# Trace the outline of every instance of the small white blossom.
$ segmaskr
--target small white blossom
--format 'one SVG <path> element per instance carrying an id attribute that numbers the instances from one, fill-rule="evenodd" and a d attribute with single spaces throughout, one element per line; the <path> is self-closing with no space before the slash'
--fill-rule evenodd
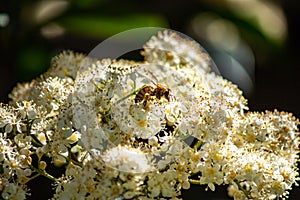
<path id="1" fill-rule="evenodd" d="M 111 149 L 110 149 L 105 152 L 104 153 L 102 157 L 104 163 L 108 165 L 108 167 L 112 167 L 125 172 L 140 173 L 144 173 L 150 170 L 151 170 L 152 167 L 149 162 L 145 154 L 144 153 L 138 150 L 132 148 L 124 147 L 116 147 Z"/>

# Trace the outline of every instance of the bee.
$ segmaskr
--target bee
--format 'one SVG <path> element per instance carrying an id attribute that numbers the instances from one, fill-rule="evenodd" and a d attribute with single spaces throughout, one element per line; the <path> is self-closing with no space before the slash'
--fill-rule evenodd
<path id="1" fill-rule="evenodd" d="M 145 109 L 148 108 L 149 102 L 149 101 L 155 97 L 156 98 L 159 100 L 160 100 L 163 98 L 167 100 L 169 102 L 173 100 L 173 96 L 170 89 L 165 87 L 161 84 L 155 84 L 155 87 L 151 86 L 145 86 L 141 89 L 139 90 L 134 99 L 135 103 L 138 103 L 143 102 L 144 107 Z"/>
<path id="2" fill-rule="evenodd" d="M 156 88 L 154 89 L 154 93 L 157 99 L 165 98 L 168 102 L 172 101 L 173 100 L 173 96 L 170 89 L 165 87 L 161 84 L 156 84 Z"/>
<path id="3" fill-rule="evenodd" d="M 144 86 L 143 88 L 139 90 L 135 97 L 134 101 L 136 102 L 134 103 L 139 103 L 143 101 L 144 100 L 150 99 L 149 98 L 150 96 L 154 96 L 155 92 L 155 88 L 154 88 L 151 86 Z"/>

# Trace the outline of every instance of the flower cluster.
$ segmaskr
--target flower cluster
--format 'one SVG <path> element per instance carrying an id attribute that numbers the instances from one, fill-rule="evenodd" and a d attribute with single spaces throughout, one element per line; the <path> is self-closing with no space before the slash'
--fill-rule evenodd
<path id="1" fill-rule="evenodd" d="M 40 175 L 52 180 L 55 188 L 53 199 L 180 199 L 182 189 L 189 189 L 191 184 L 207 185 L 207 189 L 215 190 L 216 185 L 228 185 L 228 194 L 236 200 L 251 199 L 270 199 L 285 198 L 298 179 L 297 167 L 299 146 L 298 120 L 290 114 L 278 111 L 261 113 L 248 111 L 246 100 L 238 87 L 210 70 L 211 61 L 200 45 L 171 31 L 163 31 L 152 37 L 145 45 L 142 54 L 146 59 L 142 62 L 104 59 L 99 60 L 68 51 L 62 53 L 53 59 L 49 70 L 40 77 L 28 83 L 20 84 L 15 87 L 10 95 L 11 101 L 8 105 L 0 104 L 0 191 L 2 199 L 25 199 L 31 192 L 26 185 Z M 60 177 L 55 177 L 47 169 L 48 164 L 66 169 Z"/>

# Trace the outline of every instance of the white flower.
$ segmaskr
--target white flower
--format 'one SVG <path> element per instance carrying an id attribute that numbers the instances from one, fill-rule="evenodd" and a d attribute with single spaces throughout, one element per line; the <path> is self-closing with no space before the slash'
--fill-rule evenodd
<path id="1" fill-rule="evenodd" d="M 16 199 L 21 200 L 26 199 L 26 192 L 27 192 L 25 188 L 20 185 L 16 183 L 6 183 L 4 188 L 1 192 L 1 197 L 4 199 Z M 0 180 L 3 181 L 5 180 Z"/>
<path id="2" fill-rule="evenodd" d="M 118 146 L 107 150 L 104 153 L 101 157 L 107 166 L 110 167 L 118 169 L 118 170 L 123 172 L 140 173 L 144 173 L 149 171 L 153 169 L 149 162 L 145 154 L 137 149 L 135 149 L 127 147 Z"/>
<path id="3" fill-rule="evenodd" d="M 235 199 L 266 199 L 287 198 L 288 192 L 299 179 L 297 169 L 299 146 L 298 120 L 289 113 L 268 111 L 261 113 L 247 111 L 247 103 L 237 86 L 210 71 L 211 60 L 199 44 L 172 31 L 164 31 L 153 37 L 144 46 L 145 61 L 138 62 L 125 60 L 95 59 L 71 52 L 65 52 L 54 58 L 48 71 L 39 78 L 30 83 L 18 85 L 12 92 L 10 105 L 0 104 L 0 163 L 3 173 L 0 182 L 1 196 L 5 199 L 25 199 L 25 184 L 41 175 L 56 183 L 55 199 L 177 199 L 183 189 L 187 189 L 194 183 L 205 185 L 213 191 L 216 185 L 224 184 L 229 185 L 228 192 Z M 54 177 L 48 169 L 53 164 L 57 167 L 66 167 L 65 173 L 59 178 Z M 37 159 L 35 163 L 31 162 L 36 155 Z"/>
<path id="4" fill-rule="evenodd" d="M 219 165 L 214 165 L 216 166 L 206 166 L 201 170 L 202 174 L 200 178 L 200 183 L 203 184 L 208 184 L 208 186 L 213 192 L 215 189 L 214 183 L 219 185 L 223 183 L 223 175 Z"/>
<path id="5" fill-rule="evenodd" d="M 208 55 L 199 44 L 189 38 L 183 38 L 174 32 L 169 31 L 165 30 L 167 31 L 159 32 L 157 36 L 153 36 L 144 46 L 144 50 L 143 54 L 148 62 L 154 63 L 158 63 L 164 65 L 178 65 L 188 63 L 198 68 L 205 71 L 209 71 L 211 62 Z"/>

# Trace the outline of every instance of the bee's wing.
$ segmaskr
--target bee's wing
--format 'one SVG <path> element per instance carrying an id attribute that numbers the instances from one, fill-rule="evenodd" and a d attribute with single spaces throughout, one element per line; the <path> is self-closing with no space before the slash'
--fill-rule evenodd
<path id="1" fill-rule="evenodd" d="M 152 82 L 155 86 L 157 82 L 158 84 L 158 80 L 156 76 L 148 69 L 144 67 L 143 67 L 138 71 L 136 71 L 137 75 L 144 78 L 145 82 L 150 82 L 148 83 Z"/>

